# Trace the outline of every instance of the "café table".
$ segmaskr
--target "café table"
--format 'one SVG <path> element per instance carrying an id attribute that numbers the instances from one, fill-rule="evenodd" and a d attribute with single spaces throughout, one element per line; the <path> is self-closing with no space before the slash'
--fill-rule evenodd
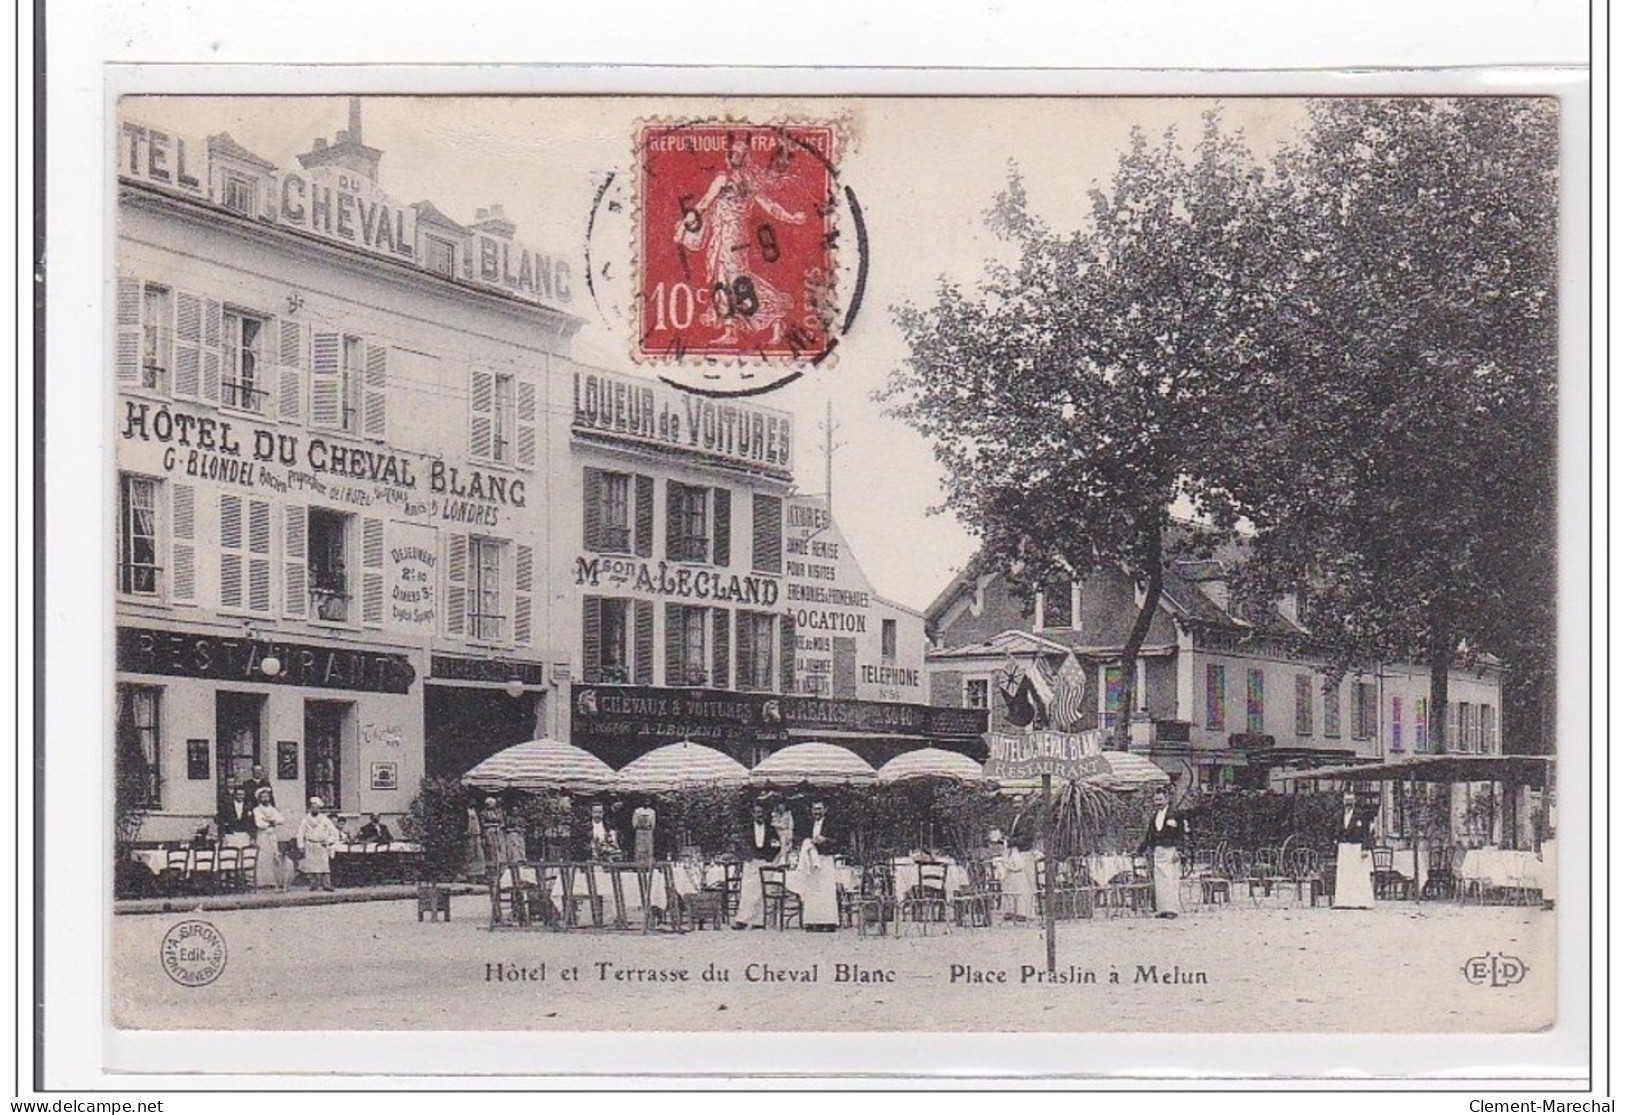
<path id="1" fill-rule="evenodd" d="M 991 872 L 1000 883 L 1000 910 L 1007 916 L 1018 918 L 1033 917 L 1036 913 L 1037 878 L 1042 862 L 1042 856 L 1029 851 L 1010 849 L 990 862 Z"/>
<path id="2" fill-rule="evenodd" d="M 856 890 L 858 885 L 857 870 L 829 856 L 809 855 L 804 849 L 787 868 L 785 879 L 786 889 L 798 895 L 802 901 L 804 927 L 840 925 L 838 895 L 840 889 Z"/>
<path id="3" fill-rule="evenodd" d="M 572 878 L 568 904 L 574 905 L 584 899 L 594 899 L 588 922 L 584 926 L 573 911 L 566 911 L 566 927 L 646 928 L 652 919 L 652 910 L 667 911 L 670 906 L 664 867 L 671 866 L 672 886 L 678 897 L 697 894 L 703 884 L 703 875 L 698 880 L 690 865 L 681 863 L 657 863 L 645 869 L 632 862 L 543 864 L 549 875 L 549 889 L 556 906 L 563 910 L 567 904 L 564 887 L 566 873 Z M 649 893 L 648 906 L 645 910 L 640 875 L 646 877 Z"/>
<path id="4" fill-rule="evenodd" d="M 1461 880 L 1465 883 L 1477 883 L 1483 887 L 1539 890 L 1546 897 L 1551 897 L 1555 890 L 1555 845 L 1547 843 L 1539 854 L 1533 851 L 1497 848 L 1470 849 L 1465 852 L 1461 866 Z"/>
<path id="5" fill-rule="evenodd" d="M 422 871 L 423 847 L 416 842 L 396 841 L 388 844 L 356 841 L 335 845 L 331 862 L 334 886 L 353 886 L 414 881 Z"/>
<path id="6" fill-rule="evenodd" d="M 892 862 L 894 885 L 894 894 L 901 898 L 920 884 L 920 867 L 922 863 L 944 865 L 946 869 L 946 897 L 951 898 L 957 891 L 969 889 L 970 884 L 968 872 L 964 865 L 947 856 L 937 856 L 925 861 L 920 861 L 908 856 L 896 857 Z"/>

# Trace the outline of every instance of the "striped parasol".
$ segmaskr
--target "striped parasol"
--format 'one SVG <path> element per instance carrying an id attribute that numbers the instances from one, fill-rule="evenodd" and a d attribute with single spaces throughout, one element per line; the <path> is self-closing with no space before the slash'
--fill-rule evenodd
<path id="1" fill-rule="evenodd" d="M 703 785 L 738 787 L 745 785 L 748 779 L 748 770 L 732 758 L 712 748 L 685 740 L 654 749 L 637 758 L 619 771 L 615 778 L 618 788 L 631 791 L 662 792 Z"/>
<path id="2" fill-rule="evenodd" d="M 983 777 L 982 765 L 964 754 L 933 747 L 926 747 L 902 753 L 887 762 L 878 770 L 878 781 L 885 783 L 917 778 L 940 778 L 972 783 L 979 783 Z"/>
<path id="3" fill-rule="evenodd" d="M 485 759 L 462 776 L 462 784 L 489 790 L 518 790 L 536 792 L 564 791 L 582 793 L 596 792 L 614 788 L 616 773 L 598 758 L 579 748 L 551 739 L 538 739 L 511 746 Z"/>
<path id="4" fill-rule="evenodd" d="M 1111 768 L 1109 772 L 1088 777 L 1082 781 L 1108 790 L 1130 792 L 1149 786 L 1171 783 L 1170 775 L 1145 757 L 1130 752 L 1109 750 L 1101 753 Z M 1039 778 L 1035 777 L 999 780 L 1000 793 L 1021 794 L 1036 791 L 1039 787 Z"/>
<path id="5" fill-rule="evenodd" d="M 876 771 L 860 757 L 848 749 L 824 742 L 809 742 L 790 746 L 773 753 L 749 772 L 750 782 L 760 785 L 793 785 L 803 783 L 818 785 L 865 784 L 876 781 Z"/>

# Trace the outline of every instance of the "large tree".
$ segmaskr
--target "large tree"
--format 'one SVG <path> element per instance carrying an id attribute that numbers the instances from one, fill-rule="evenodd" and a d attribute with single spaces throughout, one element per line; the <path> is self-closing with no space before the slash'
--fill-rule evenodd
<path id="1" fill-rule="evenodd" d="M 1266 178 L 1239 135 L 1225 133 L 1211 114 L 1194 149 L 1186 150 L 1172 130 L 1153 142 L 1136 130 L 1107 188 L 1092 191 L 1079 230 L 1058 232 L 1031 212 L 1017 170 L 989 213 L 989 223 L 1017 252 L 1014 264 L 990 264 L 983 282 L 971 292 L 944 280 L 932 305 L 893 308 L 911 352 L 883 395 L 897 414 L 930 440 L 947 477 L 946 504 L 980 540 L 979 568 L 1008 574 L 1026 594 L 1057 579 L 1081 579 L 1101 569 L 1126 570 L 1143 592 L 1143 604 L 1123 634 L 1117 732 L 1126 746 L 1138 654 L 1159 603 L 1170 544 L 1197 554 L 1232 534 L 1236 511 L 1210 474 L 1226 395 L 1268 355 L 1255 328 L 1272 295 L 1261 264 L 1272 257 L 1268 241 L 1253 235 Z M 1169 533 L 1171 509 L 1181 502 L 1205 522 L 1202 529 Z"/>
<path id="2" fill-rule="evenodd" d="M 1303 619 L 1346 665 L 1401 659 L 1425 661 L 1431 668 L 1430 722 L 1435 746 L 1445 735 L 1448 670 L 1461 654 L 1496 653 L 1514 668 L 1508 738 L 1535 731 L 1550 710 L 1555 622 L 1557 132 L 1555 102 L 1524 98 L 1413 99 L 1316 101 L 1304 137 L 1280 153 L 1270 205 L 1277 274 L 1269 332 L 1274 356 L 1242 383 L 1233 415 L 1258 417 L 1228 427 L 1224 456 L 1233 494 L 1257 528 L 1247 574 L 1254 595 L 1299 592 Z"/>

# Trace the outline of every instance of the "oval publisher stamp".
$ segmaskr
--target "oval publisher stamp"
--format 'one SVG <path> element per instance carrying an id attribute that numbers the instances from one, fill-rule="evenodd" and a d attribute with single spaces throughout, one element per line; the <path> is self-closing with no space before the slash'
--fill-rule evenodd
<path id="1" fill-rule="evenodd" d="M 167 931 L 160 945 L 160 959 L 165 972 L 176 983 L 189 987 L 201 987 L 212 983 L 223 973 L 227 962 L 228 952 L 224 937 L 211 922 L 200 920 L 188 920 L 176 924 Z"/>

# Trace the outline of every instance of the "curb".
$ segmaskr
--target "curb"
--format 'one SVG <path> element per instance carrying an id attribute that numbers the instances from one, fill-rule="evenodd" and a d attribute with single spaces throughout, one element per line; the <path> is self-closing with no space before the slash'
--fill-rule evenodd
<path id="1" fill-rule="evenodd" d="M 163 914 L 333 905 L 366 902 L 416 900 L 417 892 L 415 884 L 383 887 L 351 888 L 333 892 L 285 891 L 245 894 L 178 896 L 154 899 L 127 899 L 114 901 L 114 915 Z M 472 884 L 446 884 L 453 895 L 487 894 L 487 887 Z"/>

